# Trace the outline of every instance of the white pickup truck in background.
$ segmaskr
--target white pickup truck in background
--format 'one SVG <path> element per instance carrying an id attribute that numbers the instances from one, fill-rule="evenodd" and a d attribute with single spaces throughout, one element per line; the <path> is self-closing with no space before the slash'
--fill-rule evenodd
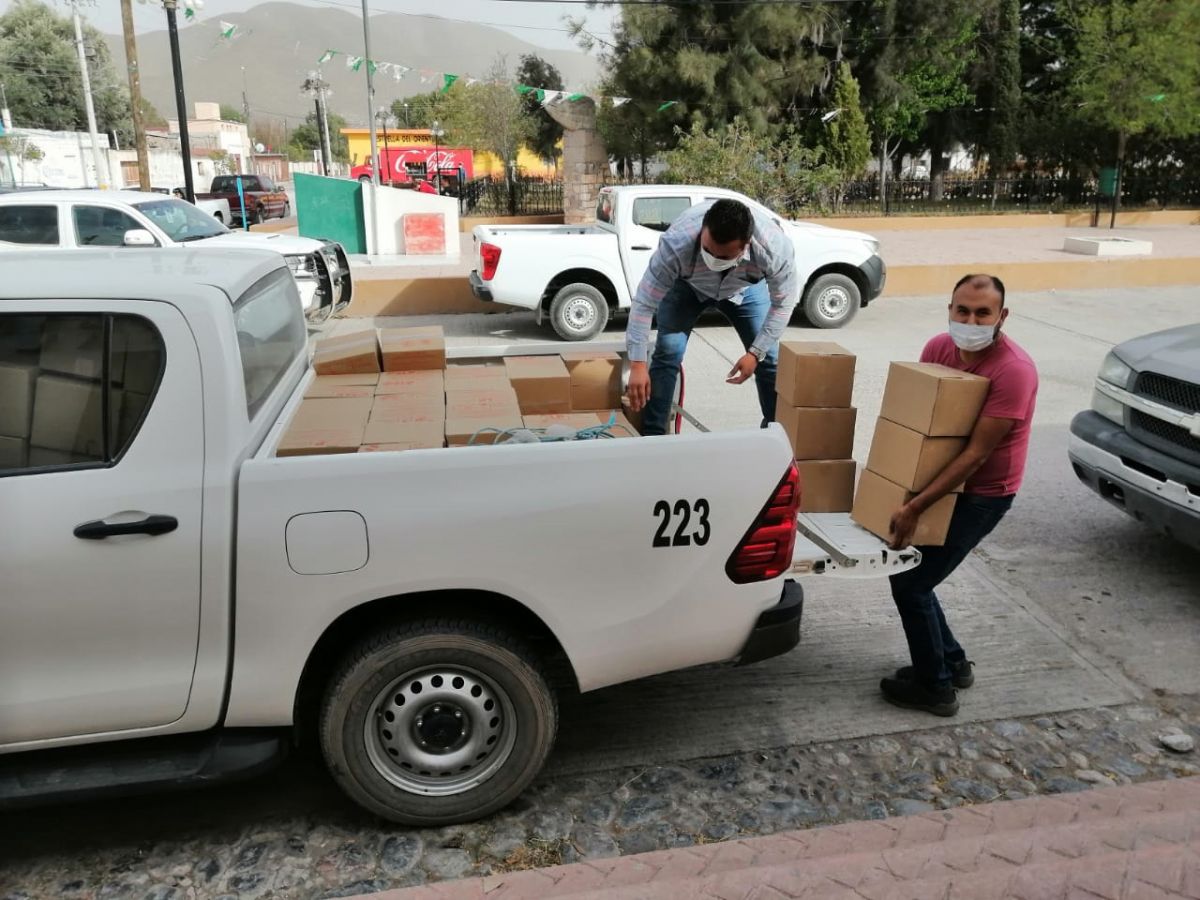
<path id="1" fill-rule="evenodd" d="M 751 662 L 788 651 L 798 643 L 803 596 L 794 575 L 882 575 L 916 565 L 917 551 L 893 552 L 842 515 L 796 517 L 801 489 L 788 440 L 780 427 L 653 437 L 330 455 L 276 456 L 275 449 L 314 376 L 294 281 L 279 256 L 267 252 L 129 250 L 0 254 L 0 504 L 12 526 L 0 544 L 0 755 L 0 807 L 208 782 L 260 771 L 295 741 L 320 746 L 332 777 L 360 805 L 395 822 L 428 825 L 476 819 L 508 804 L 537 776 L 554 743 L 560 689 L 589 690 L 681 668 L 723 661 Z M 495 359 L 516 347 L 452 349 L 452 361 Z M 557 353 L 557 344 L 520 345 L 521 354 Z"/>
<path id="2" fill-rule="evenodd" d="M 587 340 L 602 332 L 613 312 L 627 309 L 662 234 L 680 213 L 699 202 L 725 198 L 736 199 L 778 221 L 795 244 L 797 275 L 803 289 L 798 306 L 812 326 L 838 329 L 883 291 L 887 269 L 878 253 L 879 241 L 870 235 L 784 219 L 755 201 L 733 191 L 703 186 L 650 185 L 602 188 L 598 200 L 596 224 L 583 226 L 478 226 L 473 230 L 476 269 L 468 276 L 476 298 L 535 311 L 539 324 L 546 319 L 560 339 L 575 341 Z"/>
<path id="3" fill-rule="evenodd" d="M 349 303 L 353 294 L 349 259 L 340 243 L 291 235 L 230 230 L 211 210 L 153 192 L 123 191 L 57 190 L 41 192 L 24 192 L 0 196 L 0 251 L 40 248 L 187 247 L 200 250 L 235 248 L 271 250 L 283 256 L 296 279 L 304 311 L 312 318 L 323 318 Z M 228 203 L 218 199 L 215 206 L 223 208 L 228 222 Z"/>

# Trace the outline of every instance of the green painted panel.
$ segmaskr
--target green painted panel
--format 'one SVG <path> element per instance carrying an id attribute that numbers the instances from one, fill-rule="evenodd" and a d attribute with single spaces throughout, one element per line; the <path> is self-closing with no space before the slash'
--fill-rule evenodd
<path id="1" fill-rule="evenodd" d="M 362 190 L 362 185 L 355 181 L 297 173 L 294 177 L 298 223 L 298 232 L 301 236 L 339 241 L 348 253 L 366 253 L 367 249 Z"/>

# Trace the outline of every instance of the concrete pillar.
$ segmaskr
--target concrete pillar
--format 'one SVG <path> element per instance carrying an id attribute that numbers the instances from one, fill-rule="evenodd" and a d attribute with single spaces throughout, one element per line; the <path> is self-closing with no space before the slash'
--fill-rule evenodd
<path id="1" fill-rule="evenodd" d="M 564 100 L 546 105 L 546 112 L 564 128 L 563 151 L 563 194 L 564 220 L 566 224 L 583 224 L 594 220 L 597 195 L 609 172 L 609 161 L 606 147 L 597 127 L 595 102 L 589 98 L 573 101 Z"/>

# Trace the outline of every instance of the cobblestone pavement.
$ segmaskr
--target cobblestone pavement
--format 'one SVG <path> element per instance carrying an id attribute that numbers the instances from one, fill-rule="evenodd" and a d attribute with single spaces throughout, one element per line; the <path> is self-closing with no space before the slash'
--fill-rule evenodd
<path id="1" fill-rule="evenodd" d="M 295 760 L 274 776 L 240 786 L 136 800 L 12 814 L 0 819 L 0 900 L 52 897 L 151 900 L 338 897 L 441 880 L 714 842 L 850 821 L 880 819 L 1009 799 L 1200 774 L 1200 696 L 1161 696 L 1146 705 L 1105 708 L 1038 718 L 933 728 L 904 734 L 772 750 L 571 777 L 545 777 L 514 806 L 485 822 L 434 830 L 412 831 L 371 819 L 345 802 L 310 760 Z"/>

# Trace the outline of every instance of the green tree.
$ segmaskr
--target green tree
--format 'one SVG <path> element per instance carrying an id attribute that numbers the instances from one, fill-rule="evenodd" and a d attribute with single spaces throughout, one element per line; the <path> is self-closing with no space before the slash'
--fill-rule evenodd
<path id="1" fill-rule="evenodd" d="M 723 125 L 738 117 L 754 132 L 767 132 L 799 123 L 811 105 L 812 93 L 828 80 L 832 65 L 823 51 L 836 46 L 841 30 L 839 4 L 737 3 L 697 0 L 683 4 L 654 3 L 621 6 L 621 16 L 614 26 L 614 39 L 600 56 L 608 73 L 602 88 L 606 95 L 629 97 L 636 101 L 613 111 L 611 124 L 645 123 L 638 144 L 670 147 L 677 138 L 676 126 L 683 126 L 689 134 L 691 125 Z M 585 48 L 595 42 L 577 22 L 573 27 Z M 660 104 L 677 100 L 673 106 L 659 113 Z"/>
<path id="2" fill-rule="evenodd" d="M 833 117 L 826 122 L 820 143 L 824 150 L 824 160 L 837 171 L 843 183 L 858 177 L 862 174 L 871 156 L 871 141 L 870 130 L 860 102 L 860 91 L 858 83 L 846 62 L 842 62 L 838 68 L 830 101 Z"/>
<path id="3" fill-rule="evenodd" d="M 823 150 L 806 147 L 799 130 L 786 125 L 774 136 L 755 131 L 737 116 L 731 124 L 704 129 L 697 123 L 687 132 L 680 132 L 677 146 L 665 154 L 669 167 L 667 178 L 672 182 L 711 185 L 738 191 L 781 213 L 788 214 L 804 209 L 825 210 L 842 177 L 838 169 L 822 161 Z"/>
<path id="4" fill-rule="evenodd" d="M 439 119 L 445 98 L 441 89 L 396 100 L 391 105 L 391 114 L 402 128 L 429 128 L 434 120 Z"/>
<path id="5" fill-rule="evenodd" d="M 0 79 L 3 83 L 14 122 L 17 126 L 55 130 L 81 130 L 86 128 L 86 113 L 72 20 L 37 0 L 16 0 L 0 18 Z M 83 30 L 98 129 L 117 133 L 123 144 L 131 140 L 132 128 L 128 95 L 123 76 L 117 76 L 105 38 L 94 28 L 85 24 Z"/>
<path id="6" fill-rule="evenodd" d="M 996 180 L 1015 161 L 1019 144 L 1019 129 L 1021 109 L 1021 91 L 1020 0 L 1000 0 L 996 24 L 996 37 L 990 53 L 990 115 L 985 147 L 988 155 L 989 173 Z"/>
<path id="7" fill-rule="evenodd" d="M 532 150 L 543 159 L 557 161 L 560 155 L 558 144 L 563 135 L 563 127 L 546 113 L 536 94 L 532 92 L 524 96 L 525 111 L 533 119 L 534 129 L 530 144 Z M 522 55 L 515 79 L 518 84 L 544 89 L 561 91 L 566 86 L 558 69 L 535 54 Z"/>
<path id="8" fill-rule="evenodd" d="M 530 140 L 534 132 L 534 122 L 526 111 L 522 97 L 515 90 L 504 59 L 497 58 L 485 80 L 469 85 L 459 80 L 445 93 L 443 124 L 449 135 L 448 140 L 491 152 L 505 164 L 506 179 L 509 184 L 509 213 L 515 213 L 515 192 L 512 186 L 512 174 L 519 149 Z"/>
<path id="9" fill-rule="evenodd" d="M 220 118 L 225 121 L 240 123 L 245 123 L 245 117 L 243 112 L 240 108 L 227 104 L 220 104 Z"/>
<path id="10" fill-rule="evenodd" d="M 142 119 L 145 127 L 152 129 L 166 129 L 168 126 L 168 121 L 153 105 L 153 104 L 142 95 L 141 104 Z"/>
<path id="11" fill-rule="evenodd" d="M 1072 66 L 1071 90 L 1083 118 L 1109 131 L 1116 139 L 1116 161 L 1120 180 L 1129 138 L 1145 134 L 1183 138 L 1200 134 L 1200 59 L 1195 39 L 1200 33 L 1200 0 L 1096 0 L 1075 13 L 1072 21 L 1077 30 L 1077 54 Z M 1119 180 L 1113 214 L 1119 206 Z"/>
<path id="12" fill-rule="evenodd" d="M 289 157 L 294 160 L 312 160 L 312 151 L 321 149 L 321 133 L 315 110 L 307 115 L 305 122 L 292 130 L 288 149 Z M 326 116 L 329 130 L 330 148 L 335 161 L 345 163 L 350 162 L 348 137 L 341 133 L 341 129 L 347 127 L 346 120 L 341 116 L 330 112 Z"/>

